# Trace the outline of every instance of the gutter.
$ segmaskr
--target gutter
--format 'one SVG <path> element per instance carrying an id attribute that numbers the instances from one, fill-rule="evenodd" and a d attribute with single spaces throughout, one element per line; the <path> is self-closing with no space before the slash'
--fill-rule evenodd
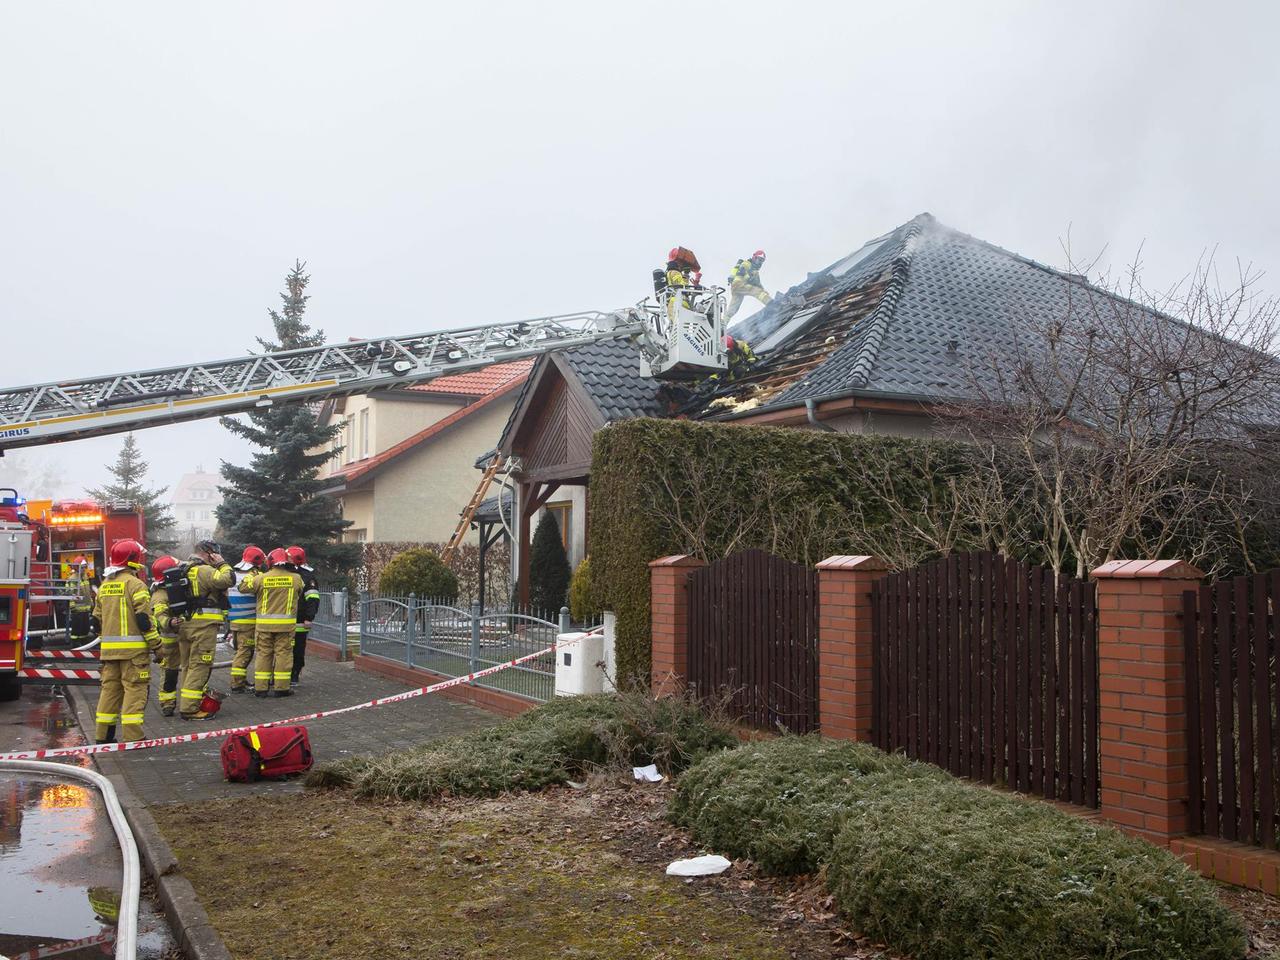
<path id="1" fill-rule="evenodd" d="M 804 402 L 808 423 L 818 430 L 828 432 L 839 432 L 829 425 L 821 421 L 817 417 L 817 401 L 812 398 L 807 398 Z"/>

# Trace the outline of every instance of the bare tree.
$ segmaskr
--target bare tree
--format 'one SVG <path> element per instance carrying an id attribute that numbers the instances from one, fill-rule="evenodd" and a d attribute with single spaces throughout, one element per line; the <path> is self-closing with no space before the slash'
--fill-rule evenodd
<path id="1" fill-rule="evenodd" d="M 1140 261 L 1128 268 L 1125 282 L 1104 288 L 1086 283 L 1075 272 L 1065 276 L 1062 314 L 1047 320 L 1014 315 L 1015 338 L 972 363 L 967 380 L 977 402 L 948 411 L 948 417 L 982 452 L 983 466 L 961 492 L 961 502 L 989 540 L 1004 547 L 1029 536 L 1051 565 L 1084 576 L 1092 567 L 1125 554 L 1159 556 L 1175 549 L 1180 556 L 1215 569 L 1232 550 L 1247 557 L 1246 533 L 1254 517 L 1252 492 L 1242 478 L 1229 472 L 1221 451 L 1237 453 L 1255 448 L 1259 430 L 1276 426 L 1280 370 L 1275 354 L 1280 317 L 1276 301 L 1256 293 L 1258 275 L 1243 267 L 1224 285 L 1209 256 L 1188 277 L 1164 294 L 1152 294 L 1142 285 Z"/>

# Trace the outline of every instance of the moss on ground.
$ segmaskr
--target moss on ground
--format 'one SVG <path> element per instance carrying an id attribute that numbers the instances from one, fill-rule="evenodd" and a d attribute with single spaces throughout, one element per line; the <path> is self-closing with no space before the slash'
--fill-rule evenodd
<path id="1" fill-rule="evenodd" d="M 156 820 L 232 955 L 247 960 L 352 960 L 401 956 L 437 960 L 577 958 L 742 958 L 748 960 L 779 960 L 790 955 L 785 935 L 760 920 L 690 894 L 687 885 L 594 843 L 540 825 L 531 805 L 550 801 L 527 796 L 520 805 L 501 801 L 446 807 L 352 801 L 349 796 L 311 793 L 281 797 L 264 796 L 153 808 Z"/>

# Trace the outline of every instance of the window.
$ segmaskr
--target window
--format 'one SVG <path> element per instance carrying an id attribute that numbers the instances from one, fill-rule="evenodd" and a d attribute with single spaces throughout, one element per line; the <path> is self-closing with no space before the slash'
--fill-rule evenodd
<path id="1" fill-rule="evenodd" d="M 345 417 L 343 426 L 342 437 L 343 451 L 342 458 L 344 463 L 349 464 L 354 460 L 354 443 L 355 419 L 354 414 Z"/>
<path id="2" fill-rule="evenodd" d="M 209 520 L 209 511 L 200 511 L 200 520 Z"/>
<path id="3" fill-rule="evenodd" d="M 190 510 L 185 511 L 185 519 L 189 521 L 195 519 L 195 512 Z"/>
<path id="4" fill-rule="evenodd" d="M 360 411 L 360 433 L 359 440 L 360 458 L 365 460 L 369 455 L 369 409 L 366 407 Z"/>
<path id="5" fill-rule="evenodd" d="M 359 528 L 357 529 L 348 529 L 343 532 L 343 541 L 346 543 L 362 543 L 366 542 L 367 532 L 366 528 Z"/>
<path id="6" fill-rule="evenodd" d="M 562 544 L 568 554 L 571 550 L 571 532 L 572 502 L 565 502 L 553 503 L 545 505 L 545 510 L 555 518 L 559 527 Z"/>

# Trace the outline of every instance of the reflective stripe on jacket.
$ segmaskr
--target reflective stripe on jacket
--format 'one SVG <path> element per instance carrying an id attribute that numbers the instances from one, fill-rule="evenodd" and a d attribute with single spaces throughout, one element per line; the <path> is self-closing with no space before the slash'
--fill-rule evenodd
<path id="1" fill-rule="evenodd" d="M 304 589 L 303 578 L 292 569 L 277 566 L 264 573 L 252 574 L 244 579 L 239 586 L 241 590 L 257 597 L 256 620 L 258 629 L 274 630 L 295 629 L 300 602 Z"/>
<path id="2" fill-rule="evenodd" d="M 745 260 L 740 259 L 732 269 L 729 278 L 730 286 L 750 286 L 757 287 L 761 286 L 759 268 L 755 265 L 754 261 L 749 259 Z"/>
<path id="3" fill-rule="evenodd" d="M 160 640 L 153 627 L 144 637 L 137 618 L 139 614 L 152 617 L 151 595 L 144 583 L 128 570 L 117 570 L 108 576 L 99 589 L 93 608 L 93 616 L 97 618 L 101 628 L 100 657 L 104 660 L 128 659 L 141 652 L 146 652 L 151 644 Z"/>
<path id="4" fill-rule="evenodd" d="M 169 629 L 168 622 L 171 618 L 169 600 L 166 587 L 157 586 L 152 589 L 151 597 L 152 603 L 152 614 L 155 624 L 155 629 L 163 641 L 171 643 L 177 640 L 176 631 Z"/>
<path id="5" fill-rule="evenodd" d="M 216 569 L 206 563 L 193 561 L 188 573 L 188 579 L 191 585 L 193 594 L 199 606 L 191 617 L 192 621 L 223 622 L 226 618 L 227 590 L 235 584 L 235 573 L 231 566 L 225 562 Z"/>

